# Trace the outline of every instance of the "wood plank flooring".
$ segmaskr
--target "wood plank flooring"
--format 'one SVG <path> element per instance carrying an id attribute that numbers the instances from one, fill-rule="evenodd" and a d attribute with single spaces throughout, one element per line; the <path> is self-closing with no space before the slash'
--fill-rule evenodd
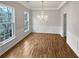
<path id="1" fill-rule="evenodd" d="M 77 58 L 77 56 L 75 54 L 70 48 L 65 41 L 60 35 L 56 34 L 48 34 L 36 33 L 32 33 L 24 39 L 16 45 L 11 49 L 8 51 L 3 55 L 0 57 L 11 58 L 40 58 L 38 57 L 43 58 Z"/>

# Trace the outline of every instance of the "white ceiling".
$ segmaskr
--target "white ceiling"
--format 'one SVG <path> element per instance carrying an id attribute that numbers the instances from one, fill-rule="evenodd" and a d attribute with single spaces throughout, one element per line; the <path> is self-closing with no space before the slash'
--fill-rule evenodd
<path id="1" fill-rule="evenodd" d="M 66 2 L 67 1 L 44 1 L 43 4 L 43 9 L 48 10 L 56 10 L 62 7 Z M 42 8 L 42 2 L 40 1 L 29 1 L 25 2 L 18 2 L 21 3 L 23 5 L 24 5 L 33 10 L 41 10 Z"/>

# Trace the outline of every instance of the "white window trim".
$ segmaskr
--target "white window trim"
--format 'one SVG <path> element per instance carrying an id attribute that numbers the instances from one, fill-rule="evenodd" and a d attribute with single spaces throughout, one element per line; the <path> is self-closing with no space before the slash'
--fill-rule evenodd
<path id="1" fill-rule="evenodd" d="M 29 30 L 29 12 L 24 11 L 24 15 L 27 14 L 27 18 L 28 24 L 28 29 L 24 30 L 24 32 L 30 31 Z"/>
<path id="2" fill-rule="evenodd" d="M 8 7 L 13 9 L 12 16 L 12 21 L 14 24 L 12 31 L 12 37 L 10 37 L 2 42 L 0 42 L 0 46 L 1 46 L 12 40 L 16 38 L 15 33 L 15 8 L 11 6 L 1 3 L 0 4 L 0 5 Z"/>

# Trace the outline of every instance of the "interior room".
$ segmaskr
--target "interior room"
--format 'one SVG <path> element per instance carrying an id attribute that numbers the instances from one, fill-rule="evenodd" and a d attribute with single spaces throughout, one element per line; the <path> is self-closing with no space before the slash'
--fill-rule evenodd
<path id="1" fill-rule="evenodd" d="M 3 58 L 78 58 L 79 56 L 79 25 L 79 1 L 0 1 L 0 57 Z"/>

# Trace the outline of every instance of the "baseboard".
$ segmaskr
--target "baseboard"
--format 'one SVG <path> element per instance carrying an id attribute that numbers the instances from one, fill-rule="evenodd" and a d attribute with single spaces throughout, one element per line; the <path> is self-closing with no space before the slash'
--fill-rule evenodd
<path id="1" fill-rule="evenodd" d="M 33 28 L 32 32 L 43 33 L 53 33 L 60 34 L 60 26 L 38 26 L 40 25 L 36 26 L 36 28 Z"/>
<path id="2" fill-rule="evenodd" d="M 58 33 L 54 32 L 42 32 L 32 31 L 32 33 L 41 33 L 52 34 L 61 34 L 57 32 Z"/>
<path id="3" fill-rule="evenodd" d="M 68 44 L 67 44 L 70 50 L 71 48 L 72 51 L 72 55 L 73 53 L 75 57 L 76 56 L 78 59 L 78 56 Z M 67 42 L 66 41 L 66 43 L 67 43 Z"/>
<path id="4" fill-rule="evenodd" d="M 65 36 L 61 33 L 60 32 L 61 37 L 63 37 Z"/>
<path id="5" fill-rule="evenodd" d="M 76 54 L 79 58 L 79 51 L 78 48 L 79 50 L 78 44 L 79 42 L 78 41 L 79 37 L 78 37 L 73 34 L 69 32 L 67 32 L 67 43 Z"/>

